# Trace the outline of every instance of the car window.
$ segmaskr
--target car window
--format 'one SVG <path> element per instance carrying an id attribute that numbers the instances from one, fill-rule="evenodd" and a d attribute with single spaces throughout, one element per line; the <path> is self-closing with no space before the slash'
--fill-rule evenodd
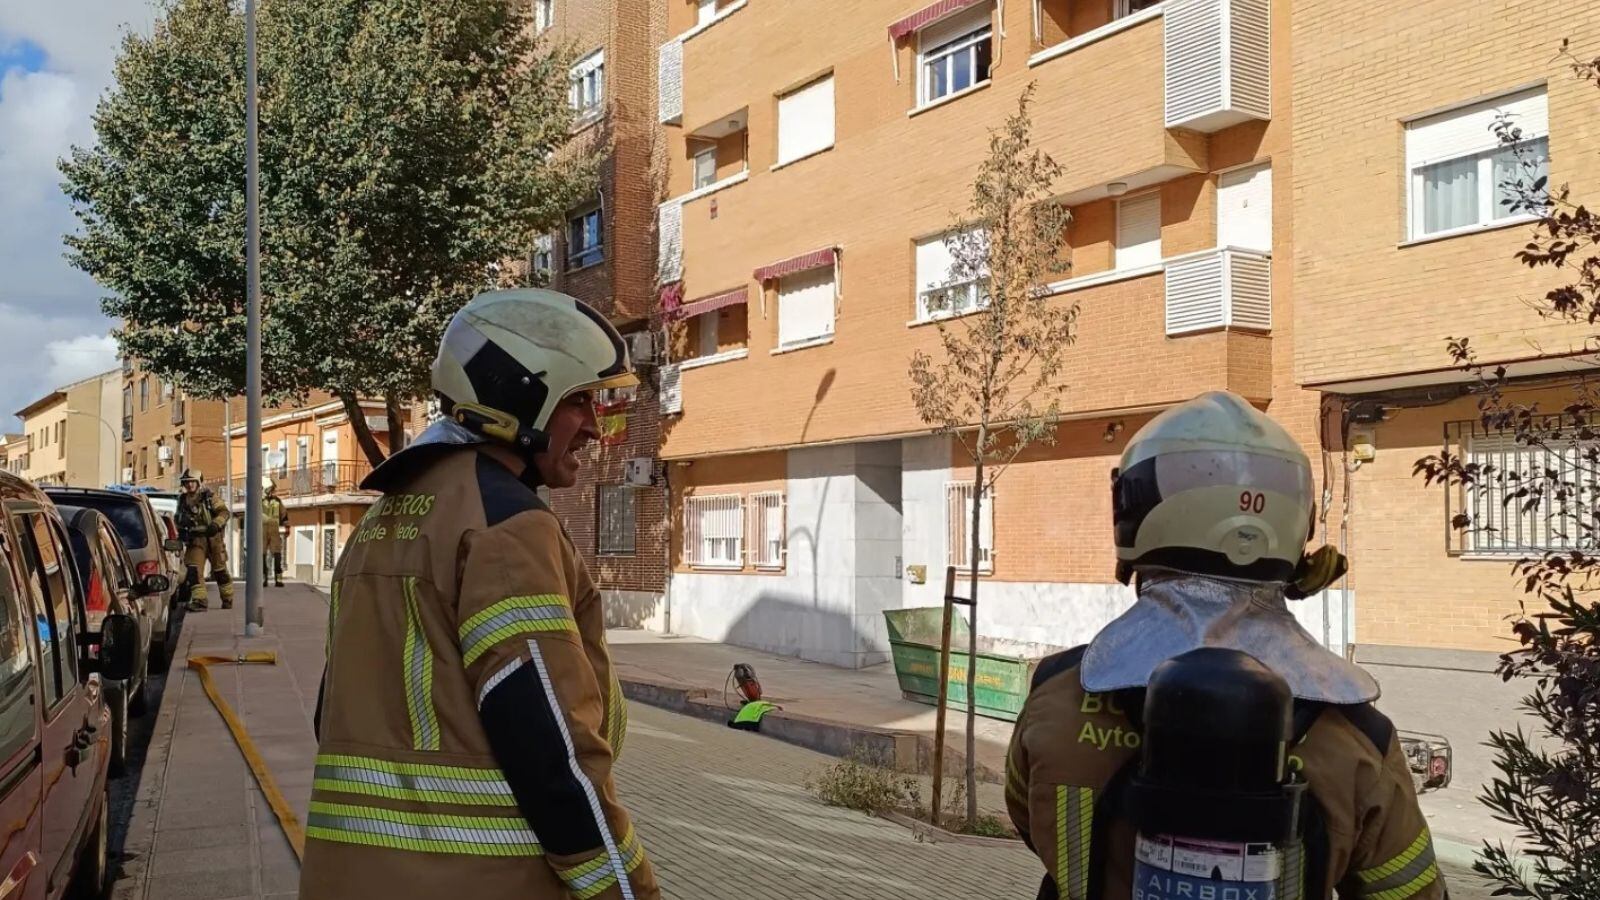
<path id="1" fill-rule="evenodd" d="M 90 630 L 97 630 L 109 610 L 115 594 L 113 584 L 107 580 L 108 569 L 105 561 L 106 555 L 97 548 L 90 545 L 89 538 L 77 529 L 70 529 L 69 534 L 73 557 L 78 563 L 78 569 L 85 596 L 86 627 Z"/>
<path id="2" fill-rule="evenodd" d="M 70 505 L 95 509 L 108 518 L 127 548 L 132 551 L 144 548 L 150 540 L 148 520 L 143 505 L 137 499 L 87 494 L 70 496 Z"/>
<path id="3" fill-rule="evenodd" d="M 41 645 L 46 707 L 53 710 L 77 684 L 75 644 L 71 610 L 74 605 L 77 582 L 50 524 L 43 513 L 31 512 L 14 517 L 13 521 L 23 545 L 23 568 L 27 582 L 35 600 L 34 619 Z"/>
<path id="4" fill-rule="evenodd" d="M 110 574 L 120 588 L 129 588 L 133 583 L 134 577 L 128 566 L 128 561 L 120 543 L 120 537 L 102 520 L 99 527 L 101 544 L 110 567 Z"/>
<path id="5" fill-rule="evenodd" d="M 28 743 L 35 733 L 33 663 L 28 644 L 24 604 L 18 595 L 9 572 L 12 559 L 12 550 L 5 539 L 3 521 L 0 521 L 0 762 L 11 757 Z"/>

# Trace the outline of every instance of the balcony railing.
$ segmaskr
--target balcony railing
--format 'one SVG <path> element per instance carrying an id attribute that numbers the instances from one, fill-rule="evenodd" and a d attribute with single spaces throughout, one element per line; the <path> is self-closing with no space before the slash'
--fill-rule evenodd
<path id="1" fill-rule="evenodd" d="M 1165 126 L 1210 133 L 1249 120 L 1270 119 L 1270 31 L 1269 0 L 1166 0 L 1164 4 Z"/>
<path id="2" fill-rule="evenodd" d="M 273 479 L 278 497 L 285 500 L 314 497 L 335 494 L 364 493 L 359 487 L 361 482 L 372 470 L 371 464 L 365 461 L 340 461 L 306 466 L 268 468 L 264 474 Z M 231 482 L 217 482 L 212 487 L 219 497 L 230 505 L 243 505 L 248 476 L 236 473 Z"/>
<path id="3" fill-rule="evenodd" d="M 1165 264 L 1166 314 L 1166 334 L 1173 335 L 1222 328 L 1234 328 L 1269 331 L 1272 324 L 1272 298 L 1270 272 L 1270 254 L 1230 247 L 1225 247 L 1168 259 Z"/>
<path id="4" fill-rule="evenodd" d="M 122 419 L 122 439 L 125 443 L 133 441 L 133 417 L 130 415 L 125 415 Z"/>

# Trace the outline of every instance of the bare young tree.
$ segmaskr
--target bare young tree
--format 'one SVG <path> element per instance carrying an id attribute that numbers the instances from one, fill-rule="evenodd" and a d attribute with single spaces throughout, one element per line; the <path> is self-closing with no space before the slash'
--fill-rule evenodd
<path id="1" fill-rule="evenodd" d="M 1061 256 L 1070 212 L 1054 200 L 1053 187 L 1063 170 L 1048 154 L 1032 145 L 1030 106 L 1035 88 L 1030 85 L 1002 127 L 991 131 L 989 152 L 973 181 L 970 207 L 944 239 L 952 260 L 945 280 L 923 296 L 929 311 L 936 319 L 942 348 L 940 359 L 919 350 L 910 361 L 913 400 L 921 419 L 938 433 L 955 434 L 974 465 L 967 560 L 971 599 L 967 679 L 966 799 L 968 827 L 977 821 L 974 740 L 977 622 L 983 508 L 1000 476 L 1028 445 L 1054 443 L 1065 348 L 1073 344 L 1077 305 L 1051 299 L 1045 285 L 1068 268 Z"/>
<path id="2" fill-rule="evenodd" d="M 1600 587 L 1600 387 L 1591 371 L 1581 373 L 1556 408 L 1519 401 L 1506 368 L 1483 365 L 1466 337 L 1449 341 L 1451 357 L 1473 376 L 1483 430 L 1515 443 L 1509 466 L 1446 450 L 1417 461 L 1416 474 L 1478 502 L 1453 518 L 1453 527 L 1501 544 L 1507 523 L 1518 522 L 1539 537 L 1512 568 L 1523 590 L 1511 628 L 1521 647 L 1502 656 L 1497 670 L 1503 679 L 1524 678 L 1533 686 L 1521 705 L 1541 723 L 1534 734 L 1499 730 L 1489 735 L 1498 772 L 1480 798 L 1498 820 L 1515 825 L 1530 848 L 1531 867 L 1520 866 L 1504 845 L 1485 844 L 1473 868 L 1499 885 L 1496 895 L 1558 900 L 1600 897 L 1600 602 L 1595 601 Z M 1570 274 L 1536 304 L 1541 316 L 1591 329 L 1600 319 L 1600 217 L 1573 198 L 1568 186 L 1551 191 L 1542 152 L 1533 149 L 1514 121 L 1504 118 L 1496 124 L 1501 143 L 1516 150 L 1521 165 L 1499 188 L 1509 212 L 1536 215 L 1534 233 L 1516 258 L 1530 268 L 1550 267 Z M 1563 42 L 1562 54 L 1576 77 L 1600 88 L 1600 59 L 1579 60 Z M 1590 335 L 1585 349 L 1600 352 L 1600 335 Z"/>

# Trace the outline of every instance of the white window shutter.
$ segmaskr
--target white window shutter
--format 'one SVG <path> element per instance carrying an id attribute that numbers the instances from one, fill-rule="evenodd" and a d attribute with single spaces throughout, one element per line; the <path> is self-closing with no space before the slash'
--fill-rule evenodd
<path id="1" fill-rule="evenodd" d="M 1272 181 L 1270 164 L 1227 173 L 1219 176 L 1218 193 L 1218 245 L 1259 251 L 1265 253 L 1272 250 Z"/>
<path id="2" fill-rule="evenodd" d="M 683 45 L 681 40 L 674 40 L 661 45 L 658 56 L 658 104 L 659 118 L 662 123 L 677 123 L 681 121 L 683 106 Z"/>
<path id="3" fill-rule="evenodd" d="M 834 144 L 834 78 L 830 75 L 781 97 L 779 101 L 779 124 L 778 159 L 781 164 L 821 150 Z"/>
<path id="4" fill-rule="evenodd" d="M 791 345 L 830 336 L 834 331 L 835 297 L 834 268 L 824 267 L 799 273 L 780 279 L 778 293 L 779 345 Z"/>
<path id="5" fill-rule="evenodd" d="M 1159 263 L 1162 259 L 1161 240 L 1161 201 L 1159 191 L 1118 202 L 1115 266 L 1119 270 L 1135 268 Z"/>
<path id="6" fill-rule="evenodd" d="M 1493 150 L 1501 146 L 1493 124 L 1504 113 L 1521 132 L 1524 140 L 1549 136 L 1548 106 L 1545 88 L 1541 86 L 1510 95 L 1493 98 L 1409 123 L 1406 129 L 1406 149 L 1408 168 L 1412 169 L 1432 163 Z"/>
<path id="7" fill-rule="evenodd" d="M 661 412 L 666 415 L 678 414 L 682 412 L 683 406 L 681 379 L 681 368 L 677 365 L 663 365 L 658 370 L 660 380 L 659 389 L 659 397 Z"/>
<path id="8" fill-rule="evenodd" d="M 992 568 L 994 552 L 994 496 L 992 492 L 988 492 L 983 497 L 983 502 L 979 513 L 980 517 L 979 528 L 980 555 L 979 562 L 980 568 Z"/>
<path id="9" fill-rule="evenodd" d="M 662 284 L 668 284 L 682 279 L 682 203 L 670 202 L 660 205 L 658 213 L 658 259 L 659 279 Z"/>

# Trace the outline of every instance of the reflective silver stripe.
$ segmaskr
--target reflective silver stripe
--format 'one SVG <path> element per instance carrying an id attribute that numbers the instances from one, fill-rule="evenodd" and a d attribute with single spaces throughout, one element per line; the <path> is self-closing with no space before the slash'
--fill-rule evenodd
<path id="1" fill-rule="evenodd" d="M 429 814 L 350 805 L 312 802 L 307 822 L 307 836 L 321 839 L 418 851 L 500 856 L 542 856 L 542 851 L 533 833 L 520 817 L 484 817 Z"/>
<path id="2" fill-rule="evenodd" d="M 577 894 L 615 877 L 609 865 L 603 864 L 597 869 L 574 878 L 569 879 L 565 873 L 558 872 L 571 891 Z M 624 858 L 623 862 L 625 870 L 630 872 L 636 868 L 641 850 L 636 838 L 631 835 L 623 841 L 622 849 Z"/>
<path id="3" fill-rule="evenodd" d="M 455 778 L 390 771 L 377 771 L 368 768 L 342 765 L 318 764 L 315 770 L 316 786 L 328 790 L 379 795 L 399 799 L 423 802 L 443 800 L 476 805 L 516 805 L 509 785 L 502 780 L 489 781 L 466 778 Z"/>
<path id="4" fill-rule="evenodd" d="M 1430 835 L 1425 831 L 1422 838 L 1428 841 L 1411 859 L 1398 867 L 1361 885 L 1360 892 L 1362 896 L 1379 900 L 1403 900 L 1418 893 L 1437 878 L 1436 862 Z M 1370 876 L 1371 870 L 1361 875 L 1363 882 Z"/>
<path id="5" fill-rule="evenodd" d="M 519 658 L 514 658 L 486 681 L 478 697 L 478 706 L 481 710 L 484 701 L 491 691 L 507 678 L 513 674 L 522 666 L 524 661 Z"/>
<path id="6" fill-rule="evenodd" d="M 560 703 L 552 685 L 543 655 L 536 641 L 530 639 L 527 644 L 554 718 L 559 728 L 567 753 L 569 768 L 582 787 L 610 862 L 611 869 L 616 873 L 622 900 L 635 900 L 631 883 L 626 874 L 619 851 L 593 785 L 577 760 L 575 749 L 566 720 L 566 713 Z"/>
<path id="7" fill-rule="evenodd" d="M 461 645 L 465 650 L 469 650 L 497 631 L 508 626 L 525 623 L 533 623 L 544 624 L 571 620 L 571 611 L 564 605 L 549 605 L 533 607 L 512 607 L 489 618 L 475 625 L 462 637 Z"/>
<path id="8" fill-rule="evenodd" d="M 420 750 L 438 750 L 440 745 L 439 725 L 432 701 L 432 651 L 423 631 L 415 589 L 416 577 L 404 578 L 403 586 L 407 623 L 403 665 L 409 717 L 413 731 L 413 748 Z"/>

